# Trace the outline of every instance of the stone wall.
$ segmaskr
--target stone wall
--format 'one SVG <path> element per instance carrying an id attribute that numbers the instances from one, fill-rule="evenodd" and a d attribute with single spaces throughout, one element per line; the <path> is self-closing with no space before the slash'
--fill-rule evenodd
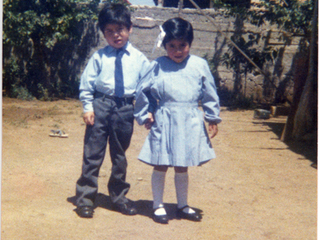
<path id="1" fill-rule="evenodd" d="M 234 18 L 225 18 L 222 13 L 211 9 L 202 10 L 213 18 L 215 23 L 220 29 L 218 29 L 204 16 L 198 10 L 190 9 L 183 9 L 180 16 L 192 23 L 194 30 L 194 41 L 191 49 L 191 53 L 202 57 L 206 55 L 211 59 L 215 57 L 215 62 L 218 71 L 214 76 L 220 88 L 225 87 L 232 89 L 234 81 L 233 71 L 224 67 L 218 57 L 221 56 L 228 50 L 228 43 L 218 30 L 222 31 L 230 37 L 234 34 Z M 260 34 L 262 37 L 258 47 L 269 46 L 273 46 L 278 48 L 281 55 L 274 63 L 266 64 L 263 69 L 276 86 L 285 84 L 283 92 L 290 99 L 293 86 L 292 79 L 292 66 L 294 57 L 297 52 L 300 37 L 295 37 L 291 42 L 289 46 L 279 40 L 280 32 L 275 26 L 263 26 L 259 28 L 245 22 L 244 33 Z M 177 8 L 168 8 L 141 6 L 134 6 L 136 10 L 132 13 L 133 27 L 133 32 L 130 38 L 130 42 L 139 49 L 151 60 L 166 54 L 165 50 L 162 48 L 157 48 L 153 54 L 152 50 L 159 32 L 159 26 L 168 19 L 179 16 L 179 12 Z M 243 83 L 245 94 L 259 100 L 267 97 L 264 95 L 266 79 L 263 75 L 255 73 L 256 74 L 248 74 L 246 84 Z M 107 44 L 100 33 L 101 40 L 99 46 L 92 51 L 94 51 Z M 271 95 L 274 95 L 276 90 L 272 88 Z"/>

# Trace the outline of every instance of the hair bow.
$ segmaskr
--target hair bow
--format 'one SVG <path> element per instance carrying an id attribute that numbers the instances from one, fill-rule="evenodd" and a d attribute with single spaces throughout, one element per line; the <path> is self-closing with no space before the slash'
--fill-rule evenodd
<path id="1" fill-rule="evenodd" d="M 157 48 L 161 47 L 163 40 L 166 34 L 161 25 L 158 27 L 160 28 L 160 32 L 157 38 L 153 49 L 152 52 L 152 54 L 157 47 L 159 47 Z"/>

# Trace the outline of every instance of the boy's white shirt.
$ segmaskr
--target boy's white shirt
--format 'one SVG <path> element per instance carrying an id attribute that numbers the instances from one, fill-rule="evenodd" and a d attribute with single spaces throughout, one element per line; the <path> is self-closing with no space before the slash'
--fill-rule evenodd
<path id="1" fill-rule="evenodd" d="M 81 77 L 79 89 L 80 93 L 79 97 L 83 104 L 83 108 L 84 112 L 93 111 L 93 107 L 94 93 L 97 91 L 107 95 L 114 96 L 115 81 L 114 78 L 115 66 L 116 50 L 110 46 L 106 46 L 105 48 L 100 49 L 92 55 Z M 146 56 L 134 47 L 128 42 L 125 47 L 126 53 L 123 55 L 122 60 L 125 92 L 123 97 L 134 97 L 135 95 L 136 87 L 142 77 L 145 73 L 150 63 Z"/>

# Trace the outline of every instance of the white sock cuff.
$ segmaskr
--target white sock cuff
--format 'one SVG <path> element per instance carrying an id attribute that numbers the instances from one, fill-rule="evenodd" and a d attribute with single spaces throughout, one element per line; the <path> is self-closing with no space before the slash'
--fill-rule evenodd
<path id="1" fill-rule="evenodd" d="M 189 177 L 187 172 L 183 172 L 185 173 L 175 173 L 174 178 L 175 183 L 176 187 L 180 188 L 182 187 L 187 188 L 189 179 Z"/>
<path id="2" fill-rule="evenodd" d="M 166 171 L 163 171 L 153 170 L 153 174 L 160 175 L 158 176 L 162 175 L 166 175 Z"/>
<path id="3" fill-rule="evenodd" d="M 181 172 L 175 172 L 175 178 L 181 178 L 188 177 L 188 172 L 184 172 L 180 173 Z"/>

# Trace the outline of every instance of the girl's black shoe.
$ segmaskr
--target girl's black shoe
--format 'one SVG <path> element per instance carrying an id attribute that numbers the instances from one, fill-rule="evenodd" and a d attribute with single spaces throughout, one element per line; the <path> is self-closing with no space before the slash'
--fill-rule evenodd
<path id="1" fill-rule="evenodd" d="M 188 205 L 184 206 L 184 207 L 177 210 L 177 217 L 182 219 L 186 219 L 192 221 L 201 221 L 202 217 L 200 213 L 194 212 L 196 213 L 186 213 L 183 211 L 184 209 L 190 207 Z"/>
<path id="2" fill-rule="evenodd" d="M 153 216 L 153 220 L 158 223 L 164 224 L 168 224 L 168 218 L 167 214 L 163 215 L 156 215 L 155 212 L 158 208 L 156 209 L 154 209 Z"/>

